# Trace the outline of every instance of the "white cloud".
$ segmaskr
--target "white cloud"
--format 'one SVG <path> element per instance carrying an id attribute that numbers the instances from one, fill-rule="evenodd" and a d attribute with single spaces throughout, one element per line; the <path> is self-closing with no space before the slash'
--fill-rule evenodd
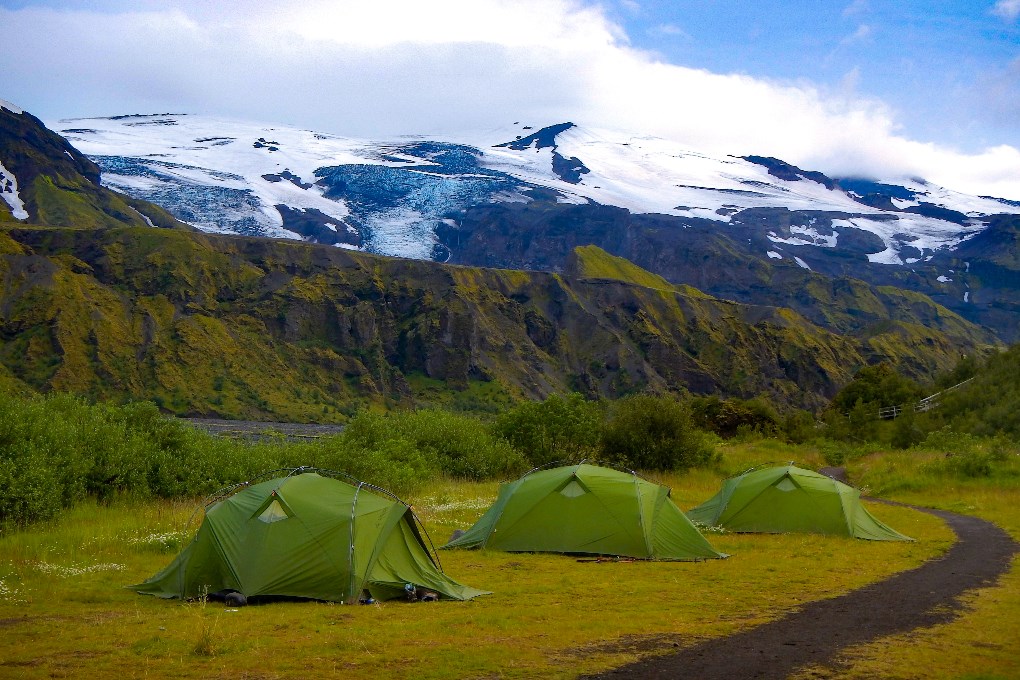
<path id="1" fill-rule="evenodd" d="M 1015 20 L 1020 14 L 1020 0 L 998 0 L 992 10 L 992 13 L 1009 21 Z"/>
<path id="2" fill-rule="evenodd" d="M 872 35 L 873 31 L 870 25 L 864 24 L 860 24 L 852 34 L 842 39 L 840 44 L 843 46 L 847 46 L 867 40 Z"/>
<path id="3" fill-rule="evenodd" d="M 657 35 L 690 38 L 690 35 L 682 28 L 674 24 L 667 23 L 665 24 L 660 24 L 650 29 L 650 32 Z"/>
<path id="4" fill-rule="evenodd" d="M 489 129 L 523 119 L 536 126 L 564 121 L 657 135 L 717 153 L 774 155 L 806 168 L 875 176 L 918 175 L 960 190 L 1020 199 L 1020 189 L 1001 178 L 1020 176 L 1020 151 L 998 146 L 973 156 L 907 138 L 886 105 L 854 95 L 856 75 L 849 76 L 842 91 L 825 91 L 809 84 L 778 82 L 675 66 L 630 46 L 621 28 L 610 21 L 600 8 L 571 0 L 447 0 L 428 3 L 388 0 L 336 3 L 323 0 L 264 0 L 254 3 L 209 3 L 186 0 L 164 10 L 156 0 L 107 0 L 102 11 L 10 10 L 0 8 L 0 61 L 5 67 L 3 96 L 46 118 L 140 112 L 188 111 L 283 123 L 356 137 L 464 129 Z M 853 36 L 866 40 L 870 30 L 864 25 Z"/>

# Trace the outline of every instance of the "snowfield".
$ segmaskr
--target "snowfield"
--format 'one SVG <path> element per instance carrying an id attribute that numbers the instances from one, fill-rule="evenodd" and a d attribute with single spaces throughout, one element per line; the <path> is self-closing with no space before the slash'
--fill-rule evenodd
<path id="1" fill-rule="evenodd" d="M 501 129 L 461 135 L 440 141 L 414 137 L 380 140 L 353 139 L 289 127 L 182 114 L 158 114 L 60 120 L 48 124 L 101 166 L 105 186 L 162 205 L 181 219 L 203 230 L 292 238 L 311 238 L 388 255 L 416 258 L 438 258 L 436 228 L 474 204 L 532 201 L 535 189 L 551 191 L 558 203 L 614 205 L 634 212 L 713 220 L 723 229 L 744 209 L 779 209 L 831 214 L 811 219 L 811 226 L 791 225 L 788 234 L 768 233 L 770 241 L 785 247 L 838 247 L 840 229 L 860 229 L 878 236 L 885 248 L 867 256 L 873 262 L 903 265 L 921 258 L 926 251 L 950 248 L 986 227 L 979 217 L 1020 211 L 1014 203 L 962 194 L 909 178 L 889 178 L 861 185 L 893 190 L 885 200 L 868 200 L 858 192 L 845 190 L 822 176 L 787 166 L 777 169 L 744 158 L 710 156 L 663 139 L 562 124 L 544 129 L 517 123 Z"/>

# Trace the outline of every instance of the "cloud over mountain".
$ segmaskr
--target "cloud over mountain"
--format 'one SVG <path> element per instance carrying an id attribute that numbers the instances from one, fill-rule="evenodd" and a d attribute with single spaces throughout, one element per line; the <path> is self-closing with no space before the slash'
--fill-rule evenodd
<path id="1" fill-rule="evenodd" d="M 563 120 L 660 136 L 718 153 L 771 155 L 836 174 L 888 174 L 890 168 L 960 190 L 1020 199 L 1020 188 L 1010 177 L 1020 176 L 1020 151 L 1005 144 L 970 154 L 911 137 L 884 103 L 800 82 L 776 82 L 739 74 L 720 74 L 673 64 L 632 46 L 625 32 L 597 6 L 564 0 L 449 0 L 439 3 L 381 1 L 370 3 L 293 2 L 219 3 L 106 1 L 71 10 L 28 5 L 20 9 L 0 9 L 0 58 L 6 69 L 3 96 L 48 117 L 184 110 L 282 122 L 337 133 L 364 136 L 485 129 L 521 119 L 540 125 Z M 1000 2 L 997 11 L 1008 17 L 1010 2 Z"/>

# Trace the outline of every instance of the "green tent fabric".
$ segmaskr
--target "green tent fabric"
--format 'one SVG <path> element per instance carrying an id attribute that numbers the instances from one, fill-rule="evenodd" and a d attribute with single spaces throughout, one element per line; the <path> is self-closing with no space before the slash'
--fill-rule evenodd
<path id="1" fill-rule="evenodd" d="M 667 487 L 649 482 L 634 474 L 587 464 L 580 464 L 532 472 L 515 481 L 501 485 L 496 501 L 471 528 L 442 548 L 484 548 L 513 552 L 549 552 L 605 555 L 664 560 L 693 560 L 726 557 L 714 549 L 672 501 Z"/>
<path id="2" fill-rule="evenodd" d="M 720 491 L 706 502 L 688 511 L 687 516 L 696 523 L 707 526 L 719 526 L 733 532 L 753 532 L 770 533 L 803 532 L 841 535 L 870 540 L 914 540 L 899 533 L 873 517 L 862 504 L 859 490 L 819 473 L 789 465 L 750 471 L 725 480 Z"/>
<path id="3" fill-rule="evenodd" d="M 424 543 L 409 506 L 364 484 L 356 485 L 300 467 L 287 476 L 253 484 L 221 500 L 211 503 L 193 541 L 160 573 L 131 589 L 166 598 L 190 598 L 225 590 L 237 590 L 248 598 L 263 596 L 285 596 L 354 603 L 367 591 L 374 599 L 383 600 L 404 596 L 405 583 L 437 592 L 442 597 L 461 601 L 486 593 L 462 585 L 448 578 L 437 566 Z"/>

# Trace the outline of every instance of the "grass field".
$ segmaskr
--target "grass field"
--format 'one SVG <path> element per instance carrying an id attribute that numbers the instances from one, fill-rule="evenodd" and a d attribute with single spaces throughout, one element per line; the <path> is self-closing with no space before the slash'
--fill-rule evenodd
<path id="1" fill-rule="evenodd" d="M 402 603 L 349 606 L 312 602 L 275 603 L 232 610 L 216 603 L 166 601 L 135 594 L 122 586 L 142 581 L 168 563 L 194 530 L 185 528 L 196 504 L 120 500 L 107 505 L 81 505 L 53 523 L 0 536 L 0 677 L 277 678 L 329 675 L 400 678 L 570 677 L 619 665 L 640 655 L 666 652 L 778 617 L 803 602 L 838 595 L 940 555 L 952 544 L 952 534 L 939 519 L 907 508 L 868 504 L 873 515 L 918 540 L 913 543 L 878 543 L 823 536 L 708 534 L 711 544 L 732 557 L 699 563 L 581 562 L 568 556 L 444 550 L 439 556 L 447 573 L 463 583 L 494 592 L 470 602 Z M 956 622 L 850 650 L 845 668 L 807 670 L 802 677 L 1010 678 L 1019 676 L 1020 571 L 1015 564 L 1003 582 L 972 597 L 970 610 Z M 849 463 L 851 478 L 888 498 L 973 514 L 992 520 L 1020 539 L 1020 486 L 1016 474 L 961 482 L 930 475 L 926 454 L 879 453 Z M 437 544 L 472 523 L 496 495 L 497 484 L 448 481 L 429 484 L 409 500 Z M 659 478 L 673 488 L 676 502 L 684 510 L 713 495 L 722 477 L 759 462 L 794 460 L 810 468 L 823 464 L 817 452 L 765 442 L 724 447 L 723 469 Z"/>

